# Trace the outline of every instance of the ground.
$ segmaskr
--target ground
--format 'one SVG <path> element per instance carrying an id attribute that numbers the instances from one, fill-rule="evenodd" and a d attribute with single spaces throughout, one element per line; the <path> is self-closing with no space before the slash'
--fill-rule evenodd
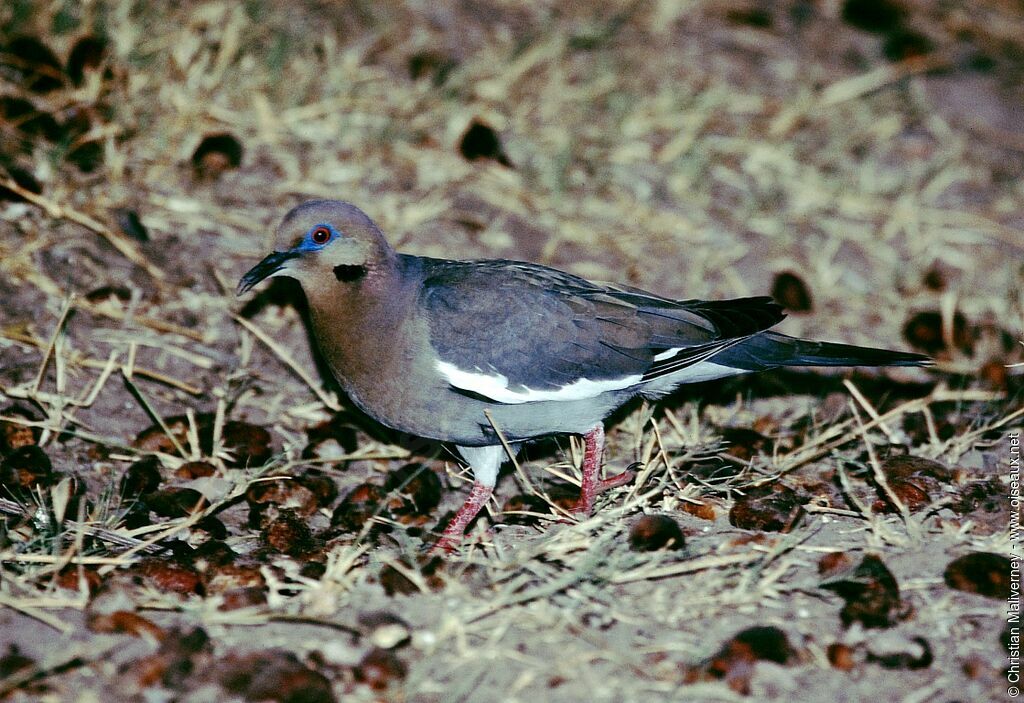
<path id="1" fill-rule="evenodd" d="M 1024 13 L 1009 0 L 962 3 L 872 0 L 555 3 L 479 2 L 11 2 L 0 7 L 0 451 L 0 695 L 10 700 L 285 701 L 1010 700 L 1015 630 L 1006 615 L 1020 589 L 1011 469 L 1022 420 L 1024 304 Z M 469 476 L 445 447 L 389 432 L 358 416 L 325 373 L 306 329 L 302 294 L 285 280 L 240 301 L 233 293 L 239 277 L 273 247 L 273 227 L 289 208 L 309 197 L 342 197 L 367 210 L 401 251 L 432 256 L 521 258 L 686 299 L 774 294 L 791 312 L 779 329 L 789 334 L 926 352 L 938 359 L 931 369 L 775 373 L 687 387 L 661 404 L 629 406 L 609 421 L 608 471 L 638 463 L 637 481 L 603 495 L 592 520 L 562 518 L 575 489 L 580 444 L 564 436 L 527 448 L 458 553 L 435 559 L 422 554 L 438 524 L 467 496 Z"/>

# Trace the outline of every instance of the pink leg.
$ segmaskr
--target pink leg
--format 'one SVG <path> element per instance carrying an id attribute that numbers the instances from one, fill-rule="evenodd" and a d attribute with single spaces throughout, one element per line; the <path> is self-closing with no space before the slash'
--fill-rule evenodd
<path id="1" fill-rule="evenodd" d="M 605 439 L 604 425 L 598 424 L 584 435 L 585 449 L 584 456 L 581 468 L 582 476 L 580 497 L 572 508 L 571 512 L 588 516 L 592 513 L 596 495 L 601 492 L 624 485 L 634 479 L 635 473 L 631 471 L 626 471 L 606 479 L 598 479 L 602 461 Z"/>
<path id="2" fill-rule="evenodd" d="M 479 513 L 493 493 L 493 486 L 487 486 L 476 480 L 468 498 L 445 529 L 441 537 L 431 549 L 431 553 L 442 551 L 450 553 L 454 551 L 461 541 L 466 527 Z"/>

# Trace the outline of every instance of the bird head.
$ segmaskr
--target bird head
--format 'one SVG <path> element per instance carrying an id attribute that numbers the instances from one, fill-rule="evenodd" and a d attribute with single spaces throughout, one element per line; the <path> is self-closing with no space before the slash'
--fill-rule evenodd
<path id="1" fill-rule="evenodd" d="M 373 221 L 364 213 L 353 205 L 341 201 L 317 200 L 301 204 L 287 214 L 277 229 L 275 250 L 248 271 L 240 281 L 237 294 L 243 294 L 265 279 L 277 276 L 296 278 L 305 288 L 327 281 L 355 283 L 388 262 L 394 253 Z"/>

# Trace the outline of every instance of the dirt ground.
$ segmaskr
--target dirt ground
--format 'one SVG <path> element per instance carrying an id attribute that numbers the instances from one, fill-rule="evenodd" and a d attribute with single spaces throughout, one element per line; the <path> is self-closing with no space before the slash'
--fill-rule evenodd
<path id="1" fill-rule="evenodd" d="M 1014 0 L 934 3 L 923 0 L 734 0 L 574 3 L 501 1 L 175 2 L 5 0 L 0 18 L 0 697 L 14 701 L 902 701 L 1009 701 L 1014 630 L 1006 618 L 1019 584 L 1010 463 L 1024 414 L 1024 13 Z M 432 532 L 465 498 L 471 478 L 444 447 L 375 427 L 339 396 L 310 343 L 301 293 L 284 279 L 242 300 L 233 295 L 239 277 L 271 249 L 273 228 L 287 209 L 310 197 L 344 198 L 364 208 L 402 251 L 432 256 L 521 258 L 686 299 L 774 294 L 791 312 L 779 329 L 789 334 L 926 352 L 938 359 L 935 368 L 777 373 L 690 386 L 657 406 L 630 405 L 609 422 L 609 472 L 638 462 L 638 481 L 603 495 L 592 520 L 562 520 L 576 488 L 579 442 L 562 436 L 527 448 L 457 555 L 425 558 Z"/>

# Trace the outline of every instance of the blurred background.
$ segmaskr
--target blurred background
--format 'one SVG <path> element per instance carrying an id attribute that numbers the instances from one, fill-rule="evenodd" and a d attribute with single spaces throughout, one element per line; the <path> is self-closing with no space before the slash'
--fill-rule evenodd
<path id="1" fill-rule="evenodd" d="M 270 232 L 283 212 L 305 197 L 350 199 L 379 221 L 395 244 L 416 253 L 459 258 L 493 256 L 533 260 L 682 297 L 720 297 L 775 293 L 793 312 L 810 313 L 787 324 L 787 331 L 857 342 L 894 343 L 914 312 L 961 312 L 961 327 L 1001 325 L 1020 333 L 1024 145 L 1023 14 L 1012 0 L 959 3 L 872 0 L 559 3 L 481 2 L 192 2 L 168 3 L 10 1 L 0 11 L 3 36 L 2 166 L 19 185 L 98 219 L 181 286 L 201 295 L 217 287 L 212 270 L 231 280 L 271 243 Z M 84 292 L 97 281 L 134 283 L 144 295 L 151 286 L 141 272 L 77 228 L 48 242 L 38 266 L 62 289 Z M 41 238 L 30 224 L 7 216 L 6 223 Z M 982 365 L 995 348 L 968 354 Z M 942 337 L 916 345 L 937 351 Z"/>

